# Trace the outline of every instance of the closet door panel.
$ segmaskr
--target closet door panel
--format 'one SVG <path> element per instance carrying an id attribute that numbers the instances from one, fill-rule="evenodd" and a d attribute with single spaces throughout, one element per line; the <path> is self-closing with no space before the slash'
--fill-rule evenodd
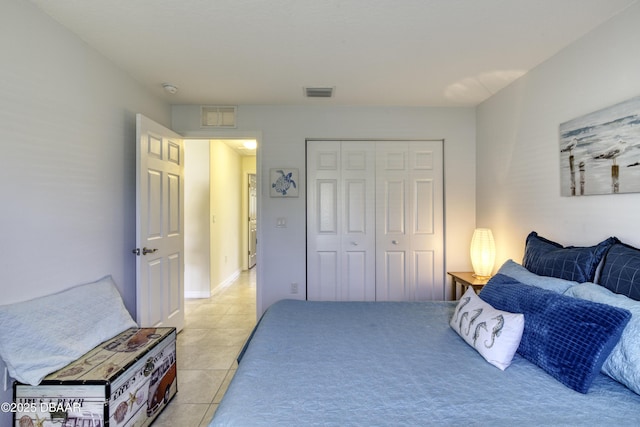
<path id="1" fill-rule="evenodd" d="M 321 179 L 316 181 L 316 196 L 315 205 L 317 209 L 316 215 L 317 221 L 316 220 L 317 229 L 316 231 L 318 235 L 326 235 L 337 236 L 338 232 L 338 181 L 335 179 Z"/>
<path id="2" fill-rule="evenodd" d="M 342 162 L 341 177 L 343 185 L 343 197 L 341 206 L 343 214 L 343 228 L 341 249 L 343 256 L 343 273 L 342 280 L 344 300 L 375 301 L 375 153 L 370 142 L 362 141 L 342 141 L 341 146 L 341 154 Z"/>
<path id="3" fill-rule="evenodd" d="M 407 285 L 407 276 L 406 253 L 403 251 L 387 251 L 383 254 L 384 264 L 383 269 L 385 276 L 380 282 L 377 287 L 377 300 L 382 301 L 401 301 L 405 300 L 406 289 Z"/>
<path id="4" fill-rule="evenodd" d="M 444 299 L 443 242 L 443 211 L 442 141 L 389 141 L 378 143 L 376 152 L 378 157 L 376 173 L 377 197 L 377 251 L 382 254 L 377 256 L 376 269 L 377 300 L 421 300 Z M 403 254 L 402 270 L 397 262 L 393 262 L 399 252 Z"/>
<path id="5" fill-rule="evenodd" d="M 413 294 L 413 299 L 420 301 L 429 300 L 439 300 L 441 295 L 436 290 L 436 285 L 435 276 L 437 271 L 435 267 L 435 262 L 436 252 L 432 250 L 418 250 L 414 252 L 414 260 L 413 264 L 414 272 L 414 281 L 415 285 L 412 290 Z"/>
<path id="6" fill-rule="evenodd" d="M 377 243 L 376 270 L 376 299 L 382 301 L 398 301 L 406 299 L 406 290 L 407 284 L 410 279 L 408 265 L 410 250 L 407 239 L 408 191 L 407 171 L 408 163 L 408 143 L 401 141 L 390 141 L 376 143 L 376 239 Z"/>
<path id="7" fill-rule="evenodd" d="M 433 181 L 429 179 L 421 179 L 415 181 L 414 186 L 413 203 L 415 207 L 415 211 L 413 227 L 414 234 L 434 234 L 434 197 Z"/>
<path id="8" fill-rule="evenodd" d="M 314 254 L 314 263 L 317 269 L 315 279 L 317 282 L 317 286 L 308 287 L 308 300 L 337 300 L 339 292 L 339 287 L 338 278 L 341 274 L 338 266 L 339 254 L 335 251 L 319 251 Z"/>
<path id="9" fill-rule="evenodd" d="M 412 194 L 410 212 L 411 221 L 412 281 L 414 285 L 414 299 L 419 300 L 444 300 L 444 267 L 443 182 L 443 146 L 442 141 L 417 141 L 409 143 L 409 157 L 411 161 L 408 173 Z"/>
<path id="10" fill-rule="evenodd" d="M 339 296 L 340 280 L 342 272 L 341 257 L 341 232 L 339 203 L 341 198 L 340 163 L 340 145 L 334 142 L 308 146 L 307 171 L 307 300 L 337 300 Z"/>
<path id="11" fill-rule="evenodd" d="M 345 260 L 344 264 L 345 268 L 344 276 L 346 280 L 343 283 L 341 299 L 345 301 L 364 301 L 369 300 L 367 289 L 369 285 L 367 282 L 367 255 L 366 251 L 347 250 L 345 256 Z"/>
<path id="12" fill-rule="evenodd" d="M 362 142 L 320 141 L 308 141 L 307 146 L 307 186 L 308 190 L 307 209 L 307 285 L 308 299 L 338 300 L 375 300 L 375 215 L 374 194 L 375 153 L 370 150 L 372 145 Z M 322 259 L 313 255 L 320 251 L 329 251 L 335 255 L 331 263 L 322 264 Z M 329 273 L 321 270 L 335 268 Z"/>

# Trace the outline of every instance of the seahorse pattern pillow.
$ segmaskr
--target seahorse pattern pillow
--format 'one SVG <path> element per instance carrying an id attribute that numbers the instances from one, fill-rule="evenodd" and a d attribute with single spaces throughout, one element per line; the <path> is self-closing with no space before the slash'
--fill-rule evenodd
<path id="1" fill-rule="evenodd" d="M 486 361 L 504 371 L 510 365 L 521 339 L 524 327 L 524 315 L 497 310 L 476 295 L 473 288 L 469 287 L 458 304 L 450 321 L 450 325 L 464 340 L 484 357 Z"/>
<path id="2" fill-rule="evenodd" d="M 604 362 L 618 342 L 631 316 L 628 310 L 562 295 L 555 292 L 523 284 L 508 276 L 497 274 L 485 285 L 480 294 L 481 298 L 498 309 L 522 312 L 525 317 L 525 327 L 518 350 L 519 354 L 540 367 L 563 384 L 581 393 L 586 393 L 600 370 Z"/>

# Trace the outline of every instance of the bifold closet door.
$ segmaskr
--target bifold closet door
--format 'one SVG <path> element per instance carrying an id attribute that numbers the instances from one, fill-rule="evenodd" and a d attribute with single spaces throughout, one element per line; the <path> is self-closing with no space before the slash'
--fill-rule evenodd
<path id="1" fill-rule="evenodd" d="M 307 141 L 307 300 L 405 301 L 444 299 L 443 242 L 443 141 Z"/>
<path id="2" fill-rule="evenodd" d="M 342 141 L 308 141 L 307 146 L 307 300 L 357 301 L 375 301 L 375 151 L 371 142 Z"/>
<path id="3" fill-rule="evenodd" d="M 377 143 L 376 194 L 376 299 L 380 301 L 415 301 L 444 299 L 443 224 L 443 141 L 391 141 Z"/>

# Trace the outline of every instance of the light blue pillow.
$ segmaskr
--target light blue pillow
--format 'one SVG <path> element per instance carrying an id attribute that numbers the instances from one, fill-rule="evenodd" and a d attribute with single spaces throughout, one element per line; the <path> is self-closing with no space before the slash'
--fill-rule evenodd
<path id="1" fill-rule="evenodd" d="M 547 276 L 541 276 L 531 272 L 521 265 L 509 259 L 501 266 L 497 273 L 513 278 L 522 283 L 553 291 L 560 293 L 564 293 L 570 287 L 578 284 L 578 282 Z"/>
<path id="2" fill-rule="evenodd" d="M 591 283 L 583 283 L 568 289 L 566 295 L 623 308 L 631 312 L 632 317 L 624 330 L 620 340 L 604 363 L 601 370 L 612 378 L 625 385 L 636 393 L 640 394 L 640 302 L 631 299 L 623 295 L 616 294 L 601 286 Z"/>

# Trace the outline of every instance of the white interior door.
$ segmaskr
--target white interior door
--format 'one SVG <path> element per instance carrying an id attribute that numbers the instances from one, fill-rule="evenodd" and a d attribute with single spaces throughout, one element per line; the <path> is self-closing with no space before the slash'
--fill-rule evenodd
<path id="1" fill-rule="evenodd" d="M 376 270 L 376 299 L 401 301 L 444 300 L 443 221 L 443 141 L 391 141 L 377 143 L 376 194 L 376 243 L 377 247 Z"/>
<path id="2" fill-rule="evenodd" d="M 138 113 L 137 118 L 137 153 L 136 206 L 137 210 L 136 231 L 136 255 L 137 287 L 136 291 L 137 323 L 143 327 L 174 326 L 179 331 L 184 327 L 184 152 L 183 141 L 179 135 Z"/>
<path id="3" fill-rule="evenodd" d="M 375 300 L 375 227 L 374 186 L 375 156 L 370 144 L 365 142 L 309 141 L 307 147 L 307 213 L 308 217 L 307 238 L 307 299 L 312 300 L 330 300 L 337 301 L 360 300 Z"/>

